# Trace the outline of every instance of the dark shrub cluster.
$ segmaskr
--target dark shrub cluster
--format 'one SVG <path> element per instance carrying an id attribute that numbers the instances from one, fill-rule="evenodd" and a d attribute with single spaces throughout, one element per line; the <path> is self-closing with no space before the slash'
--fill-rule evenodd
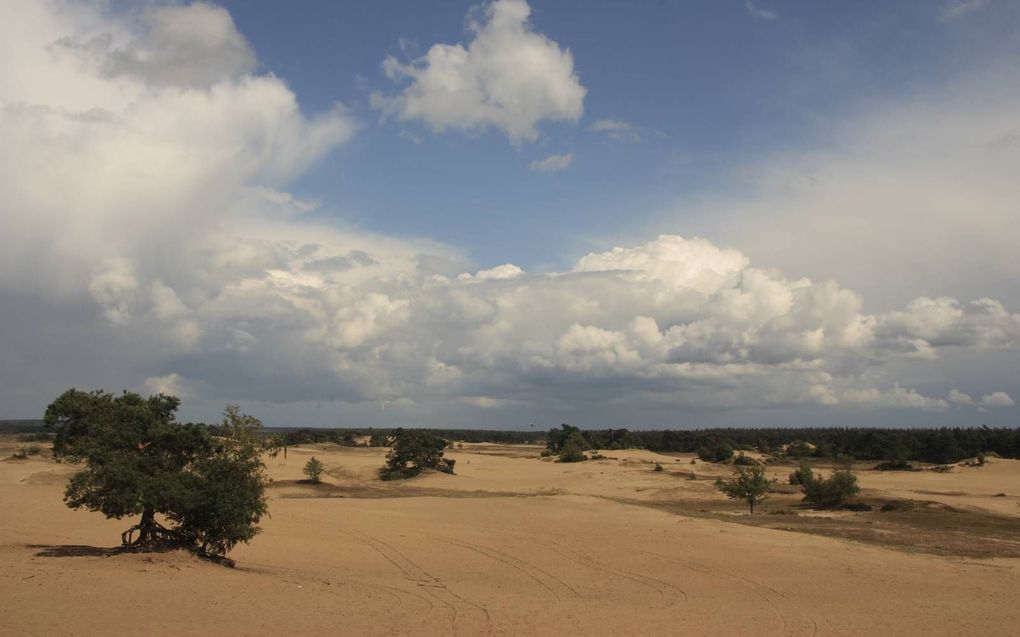
<path id="1" fill-rule="evenodd" d="M 431 431 L 425 430 L 412 430 L 396 429 L 392 434 L 392 449 L 387 456 L 386 463 L 380 471 L 381 477 L 385 480 L 408 478 L 418 475 L 424 470 L 431 469 L 450 474 L 454 473 L 454 460 L 442 457 L 447 446 L 447 440 Z"/>

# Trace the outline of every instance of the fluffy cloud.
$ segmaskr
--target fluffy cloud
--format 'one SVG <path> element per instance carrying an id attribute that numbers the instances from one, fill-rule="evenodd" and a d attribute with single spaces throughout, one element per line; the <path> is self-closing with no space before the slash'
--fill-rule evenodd
<path id="1" fill-rule="evenodd" d="M 980 404 L 984 407 L 1012 407 L 1015 405 L 1015 401 L 1005 392 L 998 391 L 982 397 Z"/>
<path id="2" fill-rule="evenodd" d="M 948 394 L 947 398 L 950 403 L 957 405 L 971 406 L 975 404 L 973 398 L 969 395 L 954 388 Z"/>
<path id="3" fill-rule="evenodd" d="M 371 102 L 386 115 L 394 115 L 403 121 L 421 119 L 436 133 L 451 129 L 476 130 L 491 127 L 503 131 L 514 144 L 538 139 L 538 123 L 544 120 L 575 122 L 583 115 L 583 103 L 586 92 L 574 70 L 573 55 L 543 34 L 532 31 L 529 21 L 530 8 L 525 0 L 496 0 L 484 8 L 481 19 L 471 19 L 468 24 L 473 38 L 466 48 L 459 44 L 434 44 L 423 57 L 405 64 L 390 55 L 383 63 L 384 72 L 392 81 L 409 83 L 400 93 L 392 96 L 374 93 Z"/>
<path id="4" fill-rule="evenodd" d="M 196 3 L 189 6 L 150 7 L 143 10 L 133 29 L 125 24 L 120 33 L 108 30 L 95 34 L 65 37 L 57 42 L 58 46 L 79 51 L 106 76 L 130 75 L 151 84 L 178 86 L 203 87 L 253 71 L 256 66 L 256 57 L 248 42 L 237 30 L 230 14 L 223 8 L 203 3 Z"/>
<path id="5" fill-rule="evenodd" d="M 574 157 L 574 153 L 567 153 L 565 154 L 557 154 L 551 155 L 543 159 L 530 162 L 529 169 L 535 172 L 550 173 L 559 172 L 566 169 L 572 164 Z"/>

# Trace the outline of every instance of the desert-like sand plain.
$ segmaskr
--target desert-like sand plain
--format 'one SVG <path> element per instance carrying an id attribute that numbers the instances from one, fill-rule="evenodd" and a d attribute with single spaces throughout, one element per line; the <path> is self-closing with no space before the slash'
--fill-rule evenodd
<path id="1" fill-rule="evenodd" d="M 271 515 L 254 541 L 231 552 L 238 566 L 230 569 L 181 552 L 126 554 L 113 550 L 130 521 L 105 520 L 101 514 L 68 510 L 61 501 L 64 482 L 74 469 L 43 456 L 0 463 L 0 635 L 690 635 L 1017 635 L 1020 623 L 1020 461 L 992 459 L 983 467 L 957 467 L 951 472 L 877 472 L 858 465 L 864 501 L 875 505 L 871 512 L 819 512 L 800 509 L 798 493 L 785 485 L 790 466 L 769 466 L 779 491 L 753 517 L 714 490 L 713 481 L 731 468 L 691 461 L 690 455 L 662 455 L 636 450 L 602 452 L 609 458 L 570 465 L 539 459 L 539 447 L 466 444 L 447 453 L 456 460 L 457 475 L 429 474 L 403 482 L 381 482 L 376 475 L 386 450 L 316 445 L 297 447 L 267 463 L 273 477 Z M 313 453 L 328 467 L 324 485 L 303 484 L 301 468 Z M 0 456 L 8 458 L 16 444 L 0 443 Z M 896 510 L 879 510 L 890 501 Z"/>

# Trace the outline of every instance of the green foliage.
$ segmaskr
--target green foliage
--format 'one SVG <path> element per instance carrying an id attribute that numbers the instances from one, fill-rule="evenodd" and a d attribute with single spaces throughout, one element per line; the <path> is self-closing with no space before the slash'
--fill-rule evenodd
<path id="1" fill-rule="evenodd" d="M 408 478 L 417 475 L 426 469 L 433 469 L 447 473 L 454 473 L 455 460 L 443 458 L 443 453 L 448 441 L 435 433 L 423 430 L 412 430 L 396 429 L 393 433 L 392 449 L 387 456 L 386 463 L 380 471 L 381 477 L 385 480 Z"/>
<path id="2" fill-rule="evenodd" d="M 568 463 L 584 461 L 586 458 L 584 451 L 587 447 L 587 442 L 580 433 L 579 431 L 572 431 L 561 444 L 558 456 L 560 461 Z"/>
<path id="3" fill-rule="evenodd" d="M 835 471 L 832 476 L 827 479 L 818 477 L 805 482 L 802 486 L 806 501 L 822 507 L 839 507 L 845 505 L 849 499 L 860 491 L 856 475 L 853 471 L 844 469 Z"/>
<path id="4" fill-rule="evenodd" d="M 789 484 L 794 485 L 803 485 L 812 482 L 814 479 L 813 472 L 810 463 L 806 460 L 801 460 L 798 469 L 789 474 Z"/>
<path id="5" fill-rule="evenodd" d="M 228 406 L 215 438 L 204 425 L 178 424 L 174 418 L 180 400 L 162 394 L 146 398 L 125 391 L 120 397 L 103 391 L 86 392 L 70 389 L 55 400 L 46 410 L 45 423 L 56 428 L 54 455 L 57 459 L 86 465 L 68 481 L 64 501 L 69 507 L 101 512 L 110 519 L 142 514 L 139 541 L 151 541 L 158 526 L 153 517 L 159 513 L 176 526 L 159 537 L 171 536 L 182 544 L 212 555 L 223 555 L 239 542 L 247 542 L 259 532 L 258 522 L 268 509 L 264 489 L 269 481 L 260 457 L 264 446 L 259 434 L 261 423 L 254 417 L 241 414 L 237 406 Z"/>
<path id="6" fill-rule="evenodd" d="M 705 446 L 699 448 L 696 453 L 701 460 L 715 463 L 728 461 L 733 457 L 734 453 L 733 445 L 729 441 L 718 439 L 709 441 Z"/>
<path id="7" fill-rule="evenodd" d="M 761 465 L 747 467 L 741 466 L 735 467 L 734 476 L 730 481 L 717 480 L 716 485 L 728 498 L 743 500 L 749 504 L 751 514 L 753 514 L 755 505 L 768 498 L 769 482 L 765 474 L 765 467 Z"/>
<path id="8" fill-rule="evenodd" d="M 741 451 L 733 460 L 733 464 L 739 466 L 756 466 L 762 464 L 757 460 L 747 456 Z"/>
<path id="9" fill-rule="evenodd" d="M 200 455 L 182 478 L 183 488 L 178 491 L 180 497 L 173 508 L 166 513 L 167 519 L 178 523 L 176 532 L 207 554 L 223 555 L 240 542 L 248 542 L 262 530 L 257 525 L 263 515 L 269 513 L 265 489 L 270 481 L 261 458 L 264 445 L 259 435 L 262 423 L 253 416 L 242 414 L 237 405 L 227 405 L 219 430 L 220 436 L 214 438 L 211 453 Z"/>
<path id="10" fill-rule="evenodd" d="M 578 451 L 585 451 L 593 448 L 590 442 L 578 428 L 568 424 L 562 424 L 560 429 L 551 429 L 548 435 L 547 449 L 554 455 L 561 455 L 565 447 L 570 443 L 574 446 L 578 447 Z"/>
<path id="11" fill-rule="evenodd" d="M 325 468 L 323 464 L 313 456 L 304 464 L 303 472 L 311 482 L 316 483 L 321 482 L 321 476 Z"/>
<path id="12" fill-rule="evenodd" d="M 785 452 L 787 456 L 798 458 L 808 457 L 814 454 L 815 448 L 809 443 L 802 441 L 795 441 L 787 445 Z"/>

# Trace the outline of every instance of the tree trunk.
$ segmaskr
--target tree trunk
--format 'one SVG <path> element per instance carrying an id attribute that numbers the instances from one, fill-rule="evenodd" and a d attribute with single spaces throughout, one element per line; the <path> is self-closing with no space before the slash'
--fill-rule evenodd
<path id="1" fill-rule="evenodd" d="M 126 547 L 139 547 L 152 546 L 159 543 L 167 543 L 177 540 L 174 532 L 164 527 L 155 521 L 155 509 L 145 508 L 139 523 L 131 527 L 122 533 L 122 544 Z M 131 539 L 135 531 L 139 532 L 137 538 Z"/>

